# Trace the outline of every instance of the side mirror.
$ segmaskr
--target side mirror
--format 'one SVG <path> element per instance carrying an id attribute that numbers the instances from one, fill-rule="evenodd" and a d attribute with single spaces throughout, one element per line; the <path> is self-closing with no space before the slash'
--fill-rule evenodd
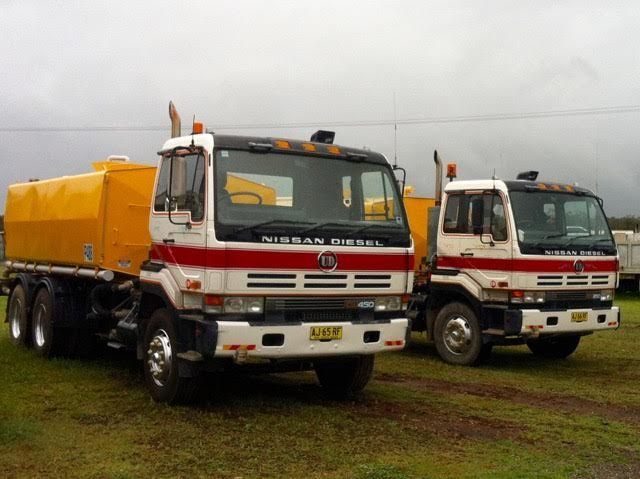
<path id="1" fill-rule="evenodd" d="M 177 211 L 179 197 L 185 195 L 186 177 L 186 166 L 183 157 L 175 155 L 175 150 L 173 150 L 170 159 L 168 195 L 168 218 L 170 222 L 175 225 L 183 225 L 190 229 L 191 225 L 190 221 L 182 222 L 177 222 L 172 219 L 172 211 Z"/>
<path id="2" fill-rule="evenodd" d="M 404 197 L 405 192 L 406 180 L 406 170 L 403 168 L 396 165 L 394 166 L 393 167 L 394 175 L 396 178 L 396 182 L 400 191 L 400 197 Z M 399 179 L 396 175 L 396 171 L 398 171 L 402 173 L 402 179 Z"/>

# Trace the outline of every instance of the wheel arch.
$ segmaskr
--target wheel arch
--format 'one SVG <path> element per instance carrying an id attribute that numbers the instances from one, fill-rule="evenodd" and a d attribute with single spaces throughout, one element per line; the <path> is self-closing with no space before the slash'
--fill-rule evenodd
<path id="1" fill-rule="evenodd" d="M 18 273 L 13 279 L 11 286 L 11 291 L 8 298 L 10 298 L 13 293 L 14 288 L 19 285 L 24 289 L 26 298 L 26 312 L 28 317 L 30 318 L 32 306 L 35 295 L 36 288 L 35 287 L 38 281 L 31 274 L 25 273 Z M 5 322 L 8 322 L 8 314 L 5 314 Z M 8 300 L 6 304 L 7 312 L 10 303 Z"/>

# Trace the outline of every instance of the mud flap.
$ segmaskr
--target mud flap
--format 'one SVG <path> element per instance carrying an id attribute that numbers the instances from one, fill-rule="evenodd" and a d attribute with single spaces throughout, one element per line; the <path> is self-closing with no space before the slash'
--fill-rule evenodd
<path id="1" fill-rule="evenodd" d="M 504 310 L 504 332 L 505 336 L 519 335 L 522 329 L 522 325 L 523 319 L 521 310 Z"/>

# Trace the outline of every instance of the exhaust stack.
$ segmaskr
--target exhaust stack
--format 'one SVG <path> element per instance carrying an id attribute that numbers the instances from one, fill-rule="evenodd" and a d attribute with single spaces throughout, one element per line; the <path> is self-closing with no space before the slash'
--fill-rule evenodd
<path id="1" fill-rule="evenodd" d="M 436 165 L 435 191 L 435 203 L 437 207 L 441 204 L 442 192 L 442 180 L 443 182 L 442 173 L 442 163 L 438 154 L 437 150 L 434 150 L 434 161 Z"/>
<path id="2" fill-rule="evenodd" d="M 172 101 L 170 101 L 169 106 L 169 114 L 171 121 L 171 137 L 173 138 L 181 136 L 181 120 L 176 108 Z"/>

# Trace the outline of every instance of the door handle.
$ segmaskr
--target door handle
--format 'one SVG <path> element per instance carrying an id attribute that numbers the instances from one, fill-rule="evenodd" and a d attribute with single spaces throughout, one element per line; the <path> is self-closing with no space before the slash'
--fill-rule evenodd
<path id="1" fill-rule="evenodd" d="M 463 257 L 469 257 L 474 256 L 474 253 L 472 252 L 462 252 L 459 254 Z"/>
<path id="2" fill-rule="evenodd" d="M 173 244 L 175 243 L 175 239 L 171 238 L 165 238 L 161 241 L 166 244 Z"/>

